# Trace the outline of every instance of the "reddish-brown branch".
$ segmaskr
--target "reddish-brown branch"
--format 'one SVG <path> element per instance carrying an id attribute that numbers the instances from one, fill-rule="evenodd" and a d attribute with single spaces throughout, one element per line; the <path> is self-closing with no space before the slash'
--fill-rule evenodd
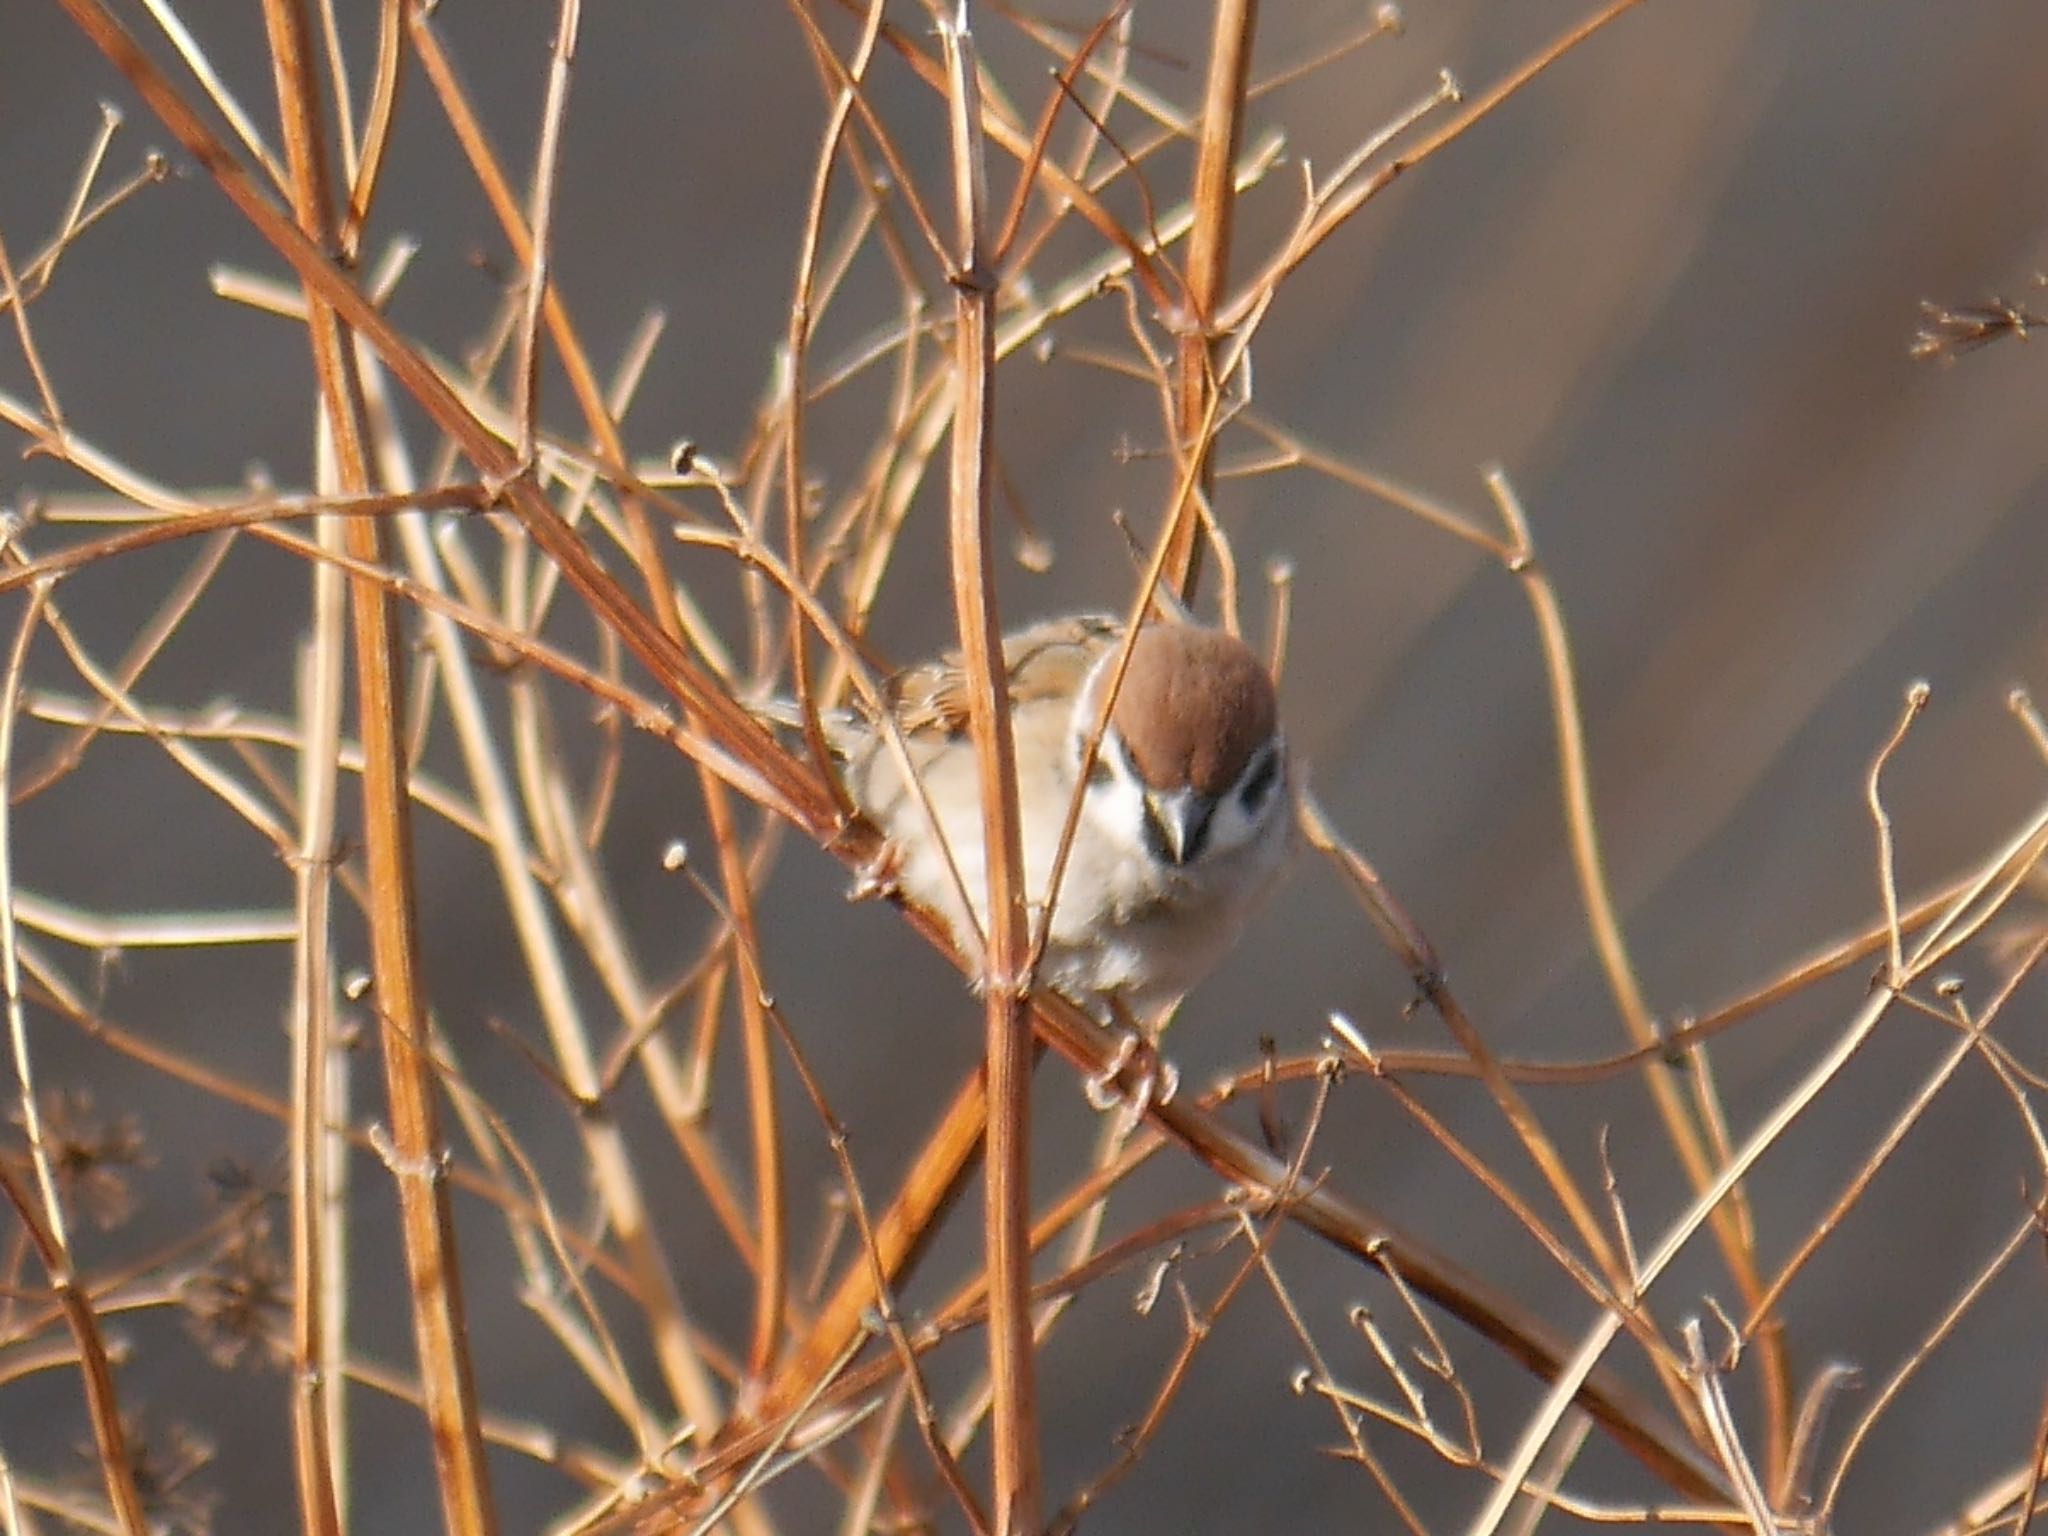
<path id="1" fill-rule="evenodd" d="M 1031 936 L 1026 905 L 1017 777 L 1006 668 L 994 586 L 991 490 L 996 276 L 984 264 L 985 167 L 975 51 L 966 27 L 948 25 L 941 32 L 946 56 L 956 214 L 956 407 L 953 415 L 950 496 L 952 583 L 969 703 L 969 732 L 978 765 L 987 882 L 981 980 L 986 1009 L 986 1066 L 990 1107 L 985 1170 L 985 1248 L 990 1290 L 989 1363 L 993 1408 L 994 1515 L 996 1536 L 1022 1536 L 1039 1530 L 1041 1504 L 1033 1332 L 1029 1298 L 1029 1226 L 1030 1081 L 1034 1055 L 1025 994 Z"/>
<path id="2" fill-rule="evenodd" d="M 64 1252 L 42 1219 L 30 1192 L 21 1185 L 4 1159 L 0 1159 L 0 1189 L 13 1207 L 46 1270 L 77 1347 L 97 1454 L 116 1519 L 126 1536 L 146 1536 L 151 1527 L 135 1482 L 134 1467 L 121 1416 L 110 1359 L 89 1297 L 78 1284 Z"/>
<path id="3" fill-rule="evenodd" d="M 402 711 L 405 694 L 397 606 L 379 585 L 357 580 L 351 594 L 360 732 L 364 751 L 364 837 L 371 896 L 369 922 L 405 1256 L 411 1283 L 414 1327 L 445 1522 L 452 1534 L 487 1536 L 496 1529 L 471 1362 L 452 1211 L 445 1180 L 418 952 L 418 926 Z M 299 231 L 317 248 L 326 248 L 333 232 L 318 76 L 312 62 L 310 23 L 299 0 L 266 0 L 265 10 Z M 324 298 L 308 293 L 307 325 L 341 488 L 359 496 L 373 489 L 363 401 L 353 346 Z M 368 518 L 344 523 L 345 546 L 356 561 L 383 563 L 382 524 Z"/>
<path id="4" fill-rule="evenodd" d="M 1258 0 L 1220 0 L 1215 7 L 1209 68 L 1204 95 L 1186 262 L 1187 311 L 1181 318 L 1175 370 L 1175 424 L 1180 452 L 1194 465 L 1195 494 L 1207 501 L 1214 487 L 1214 393 L 1221 385 L 1216 373 L 1216 333 L 1213 324 L 1227 281 L 1236 200 L 1235 177 L 1258 11 Z M 1167 555 L 1166 580 L 1183 601 L 1191 603 L 1201 567 L 1202 531 L 1199 518 L 1180 519 Z"/>

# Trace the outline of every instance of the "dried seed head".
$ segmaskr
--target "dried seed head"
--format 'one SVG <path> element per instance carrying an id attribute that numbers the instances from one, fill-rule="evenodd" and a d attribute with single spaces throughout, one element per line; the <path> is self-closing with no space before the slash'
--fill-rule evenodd
<path id="1" fill-rule="evenodd" d="M 1916 360 L 1952 363 L 1958 356 L 2006 338 L 2025 340 L 2033 328 L 2048 326 L 2048 320 L 2002 298 L 1994 297 L 1985 304 L 1951 307 L 1923 301 L 1921 305 L 1921 323 L 1909 347 L 1909 355 Z"/>
<path id="2" fill-rule="evenodd" d="M 190 1332 L 217 1366 L 230 1370 L 245 1364 L 288 1368 L 293 1358 L 289 1331 L 292 1312 L 289 1269 L 274 1240 L 270 1220 L 256 1210 L 235 1225 L 217 1247 L 207 1265 L 187 1278 L 179 1298 Z"/>
<path id="3" fill-rule="evenodd" d="M 80 1088 L 50 1090 L 40 1097 L 39 1115 L 42 1140 L 61 1196 L 71 1208 L 83 1213 L 102 1231 L 121 1225 L 133 1212 L 136 1201 L 130 1180 L 133 1173 L 152 1164 L 138 1118 L 128 1115 L 105 1119 L 97 1114 L 91 1090 Z M 26 1163 L 29 1155 L 26 1148 L 9 1156 Z M 18 1127 L 26 1123 L 19 1108 L 12 1117 Z"/>
<path id="4" fill-rule="evenodd" d="M 195 1476 L 215 1458 L 213 1443 L 183 1423 L 168 1420 L 151 1427 L 135 1412 L 123 1411 L 121 1419 L 130 1472 L 154 1532 L 178 1536 L 211 1536 L 218 1494 L 192 1485 Z M 88 1441 L 75 1447 L 77 1454 L 92 1465 L 91 1482 L 96 1494 L 104 1488 L 97 1447 Z"/>

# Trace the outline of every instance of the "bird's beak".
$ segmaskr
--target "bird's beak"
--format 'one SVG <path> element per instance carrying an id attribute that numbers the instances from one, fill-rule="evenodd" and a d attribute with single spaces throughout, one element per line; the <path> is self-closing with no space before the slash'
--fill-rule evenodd
<path id="1" fill-rule="evenodd" d="M 1175 867 L 1181 867 L 1198 856 L 1206 843 L 1210 822 L 1216 808 L 1216 799 L 1185 787 L 1164 794 L 1148 793 L 1146 797 L 1147 834 L 1156 854 Z"/>

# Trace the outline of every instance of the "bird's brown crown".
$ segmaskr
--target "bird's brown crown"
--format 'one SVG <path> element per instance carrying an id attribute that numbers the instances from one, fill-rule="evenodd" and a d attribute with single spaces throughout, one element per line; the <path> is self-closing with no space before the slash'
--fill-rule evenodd
<path id="1" fill-rule="evenodd" d="M 1187 784 L 1203 795 L 1220 795 L 1236 781 L 1254 752 L 1276 732 L 1277 702 L 1272 677 L 1261 660 L 1240 640 L 1222 631 L 1181 624 L 1149 624 L 1140 631 L 1111 718 L 1144 781 L 1158 790 Z"/>

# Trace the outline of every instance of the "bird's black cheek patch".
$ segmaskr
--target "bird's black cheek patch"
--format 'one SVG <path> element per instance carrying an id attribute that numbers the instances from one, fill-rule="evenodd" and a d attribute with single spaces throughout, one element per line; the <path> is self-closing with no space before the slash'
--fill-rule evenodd
<path id="1" fill-rule="evenodd" d="M 1144 803 L 1143 836 L 1148 851 L 1157 862 L 1170 866 L 1177 862 L 1174 857 L 1171 843 L 1164 825 L 1151 801 L 1147 799 Z"/>

